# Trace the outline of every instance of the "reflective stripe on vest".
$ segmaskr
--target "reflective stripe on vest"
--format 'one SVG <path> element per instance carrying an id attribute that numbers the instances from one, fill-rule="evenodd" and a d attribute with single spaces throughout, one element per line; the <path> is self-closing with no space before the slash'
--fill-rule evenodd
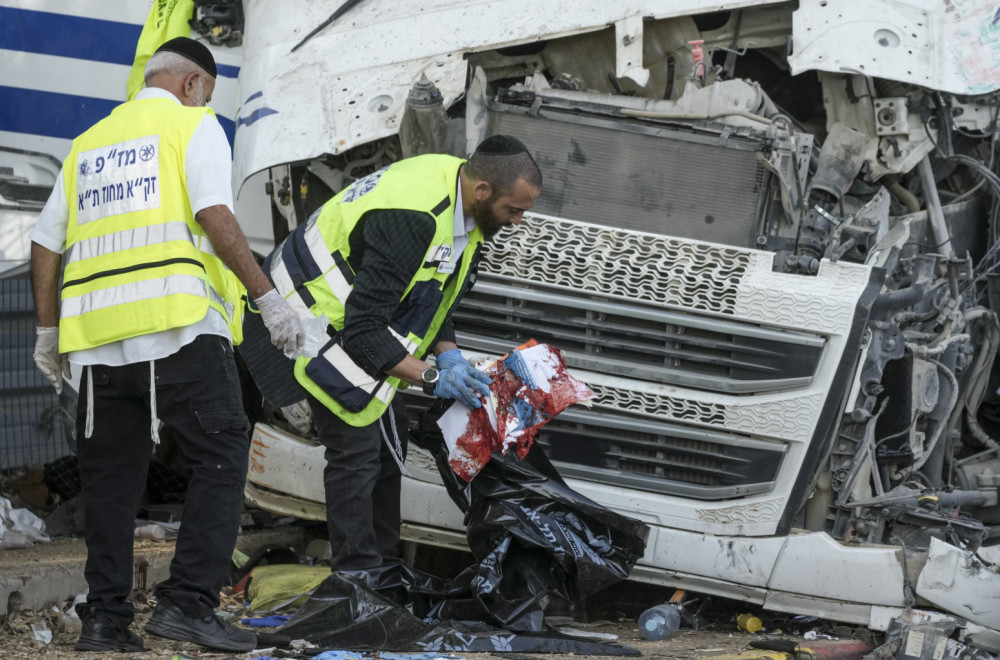
<path id="1" fill-rule="evenodd" d="M 236 277 L 222 262 L 192 214 L 184 183 L 186 149 L 197 127 L 211 109 L 185 107 L 167 98 L 147 98 L 124 104 L 75 140 L 63 167 L 69 210 L 60 311 L 60 351 L 69 352 L 196 323 L 213 309 L 224 317 L 236 345 L 242 340 L 242 305 L 237 305 L 245 291 Z"/>
<path id="2" fill-rule="evenodd" d="M 387 407 L 401 381 L 393 377 L 372 378 L 342 349 L 339 334 L 343 327 L 344 304 L 352 292 L 354 274 L 349 264 L 351 234 L 366 213 L 383 209 L 400 209 L 424 212 L 436 220 L 436 230 L 422 267 L 414 274 L 403 296 L 398 315 L 391 320 L 390 332 L 408 354 L 422 358 L 443 323 L 468 273 L 483 236 L 477 228 L 470 233 L 470 242 L 463 253 L 461 265 L 449 266 L 453 247 L 454 207 L 460 166 L 464 161 L 450 156 L 430 155 L 403 160 L 360 180 L 336 196 L 286 238 L 268 258 L 265 268 L 279 291 L 302 315 L 325 316 L 331 321 L 328 333 L 331 337 L 315 359 L 299 358 L 294 368 L 297 379 L 312 394 L 346 422 L 359 427 L 374 422 Z M 451 270 L 455 270 L 453 283 L 444 291 Z"/>
<path id="3" fill-rule="evenodd" d="M 165 278 L 146 279 L 142 281 L 118 285 L 112 288 L 101 289 L 91 293 L 65 299 L 61 306 L 61 317 L 68 319 L 109 307 L 142 301 L 163 298 L 171 295 L 184 294 L 203 297 L 206 293 L 206 285 L 203 279 L 195 276 L 173 275 Z M 209 293 L 214 295 L 217 300 L 221 302 L 221 297 L 210 288 Z"/>
<path id="4" fill-rule="evenodd" d="M 72 245 L 64 254 L 64 265 L 120 251 L 173 241 L 185 241 L 193 243 L 194 239 L 186 223 L 182 222 L 168 222 L 163 224 L 124 230 L 80 241 Z"/>

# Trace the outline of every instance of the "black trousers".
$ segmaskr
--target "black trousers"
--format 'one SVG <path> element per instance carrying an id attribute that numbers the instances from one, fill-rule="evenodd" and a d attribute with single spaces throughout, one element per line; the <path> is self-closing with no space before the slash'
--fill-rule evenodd
<path id="1" fill-rule="evenodd" d="M 232 346 L 226 338 L 204 334 L 174 354 L 155 362 L 155 389 L 158 418 L 170 426 L 178 450 L 192 473 L 182 514 L 181 525 L 169 578 L 154 589 L 158 599 L 173 603 L 190 616 L 207 616 L 217 607 L 238 532 L 249 451 L 248 421 L 242 407 L 240 386 Z M 133 608 L 126 600 L 133 585 L 133 547 L 134 523 L 152 451 L 149 361 L 117 367 L 93 365 L 93 434 L 85 438 L 88 392 L 87 368 L 82 372 L 76 429 L 85 519 L 85 540 L 88 550 L 85 574 L 89 589 L 86 608 L 95 615 L 126 625 L 133 620 Z"/>
<path id="2" fill-rule="evenodd" d="M 395 423 L 403 459 L 407 448 L 407 413 L 400 397 L 396 397 L 381 419 L 365 427 L 354 427 L 343 421 L 316 399 L 308 396 L 319 440 L 326 447 L 324 477 L 328 531 L 332 550 L 331 567 L 332 571 L 375 568 L 382 565 L 401 561 L 398 546 L 400 531 L 400 499 L 401 473 L 383 437 L 382 426 L 395 447 L 395 441 L 390 416 L 395 415 Z"/>

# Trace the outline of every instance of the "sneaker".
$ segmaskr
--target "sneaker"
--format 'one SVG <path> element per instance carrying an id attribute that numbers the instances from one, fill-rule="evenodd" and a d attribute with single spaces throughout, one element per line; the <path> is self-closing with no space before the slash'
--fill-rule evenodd
<path id="1" fill-rule="evenodd" d="M 238 628 L 220 619 L 213 614 L 203 617 L 186 616 L 177 606 L 161 602 L 157 606 L 144 629 L 148 633 L 173 640 L 191 642 L 209 648 L 227 651 L 253 651 L 257 643 L 256 635 L 252 632 Z"/>
<path id="2" fill-rule="evenodd" d="M 82 620 L 82 630 L 74 649 L 78 651 L 107 651 L 128 652 L 145 651 L 142 638 L 127 628 L 122 628 L 112 622 L 99 620 L 93 617 L 88 617 Z"/>

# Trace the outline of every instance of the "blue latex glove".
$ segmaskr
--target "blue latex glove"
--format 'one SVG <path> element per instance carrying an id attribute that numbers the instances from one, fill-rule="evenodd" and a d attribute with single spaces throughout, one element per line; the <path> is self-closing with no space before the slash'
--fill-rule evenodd
<path id="1" fill-rule="evenodd" d="M 241 622 L 249 625 L 252 627 L 277 627 L 281 626 L 291 618 L 291 615 L 271 615 L 271 616 L 256 618 L 242 618 Z"/>
<path id="2" fill-rule="evenodd" d="M 474 367 L 459 354 L 460 360 L 456 361 L 448 368 L 439 368 L 440 374 L 439 381 L 434 391 L 435 396 L 442 398 L 458 400 L 469 409 L 481 408 L 482 403 L 476 395 L 480 394 L 485 397 L 489 397 L 490 392 L 488 386 L 491 382 L 490 376 Z"/>
<path id="3" fill-rule="evenodd" d="M 451 349 L 436 356 L 435 362 L 438 369 L 443 371 L 443 370 L 451 368 L 460 362 L 468 362 L 462 355 L 461 350 L 457 349 Z"/>

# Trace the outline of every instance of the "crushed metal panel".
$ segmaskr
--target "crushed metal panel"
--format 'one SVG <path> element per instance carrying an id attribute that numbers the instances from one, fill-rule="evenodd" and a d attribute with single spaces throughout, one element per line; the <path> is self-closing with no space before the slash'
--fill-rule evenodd
<path id="1" fill-rule="evenodd" d="M 901 562 L 903 550 L 894 546 L 870 546 L 840 543 L 824 532 L 793 534 L 787 537 L 768 584 L 769 591 L 777 591 L 840 601 L 892 606 L 903 606 L 905 597 L 905 578 Z"/>
<path id="2" fill-rule="evenodd" d="M 793 15 L 793 51 L 788 60 L 794 75 L 810 70 L 859 74 L 904 82 L 958 94 L 984 94 L 1000 88 L 1000 10 L 994 0 L 972 0 L 965 2 L 944 2 L 940 0 L 897 0 L 869 3 L 832 2 L 825 0 L 802 0 Z"/>
<path id="3" fill-rule="evenodd" d="M 325 502 L 325 492 L 323 483 L 324 447 L 320 445 L 310 445 L 296 436 L 264 423 L 257 423 L 254 428 L 251 443 L 248 476 L 248 480 L 256 485 L 296 498 L 317 502 Z"/>
<path id="4" fill-rule="evenodd" d="M 671 571 L 716 580 L 721 580 L 750 587 L 765 587 L 782 548 L 783 539 L 778 537 L 744 538 L 695 533 L 669 527 L 654 527 L 656 535 L 647 546 L 647 555 L 640 563 L 664 568 Z M 631 515 L 640 519 L 647 518 L 632 511 Z M 625 508 L 617 508 L 616 511 L 624 512 Z"/>
<path id="5" fill-rule="evenodd" d="M 553 0 L 547 3 L 544 20 L 539 20 L 538 4 L 533 0 L 512 0 L 502 3 L 470 3 L 466 0 L 435 0 L 411 4 L 377 0 L 361 3 L 292 53 L 290 49 L 331 14 L 328 3 L 306 1 L 247 0 L 246 9 L 245 59 L 240 79 L 241 101 L 234 154 L 234 180 L 237 191 L 249 175 L 279 164 L 343 152 L 355 146 L 397 134 L 409 89 L 423 72 L 437 85 L 447 108 L 465 92 L 467 65 L 463 58 L 466 53 L 595 31 L 629 19 L 624 25 L 633 26 L 637 18 L 663 18 L 776 3 L 780 0 L 737 0 L 719 3 L 708 0 L 624 0 L 610 4 L 601 0 Z"/>
<path id="6" fill-rule="evenodd" d="M 434 492 L 443 490 L 439 475 L 437 484 L 404 477 L 403 482 L 404 495 L 401 499 L 400 517 L 410 525 L 424 526 L 437 529 L 441 533 L 445 530 L 465 531 L 464 513 L 448 498 L 434 498 Z M 468 549 L 468 543 L 464 540 L 462 549 Z M 409 455 L 406 466 L 410 468 Z M 412 450 L 412 445 L 408 451 Z"/>
<path id="7" fill-rule="evenodd" d="M 841 601 L 818 597 L 778 591 L 769 588 L 763 605 L 764 609 L 796 614 L 809 613 L 809 615 L 836 621 L 858 624 L 865 624 L 870 619 L 872 606 L 860 601 Z"/>
<path id="8" fill-rule="evenodd" d="M 983 555 L 992 550 L 996 556 L 997 548 L 980 548 L 979 555 L 994 563 L 993 567 L 986 566 L 970 552 L 958 548 L 932 537 L 926 564 L 919 577 L 916 587 L 917 595 L 948 611 L 984 626 L 1000 629 L 1000 573 L 996 572 L 997 557 L 987 558 Z"/>
<path id="9" fill-rule="evenodd" d="M 582 120 L 572 115 L 534 118 L 521 114 L 494 111 L 489 113 L 488 132 L 513 135 L 531 146 L 547 178 L 533 212 L 593 223 L 615 224 L 623 228 L 742 247 L 756 247 L 767 177 L 757 155 L 772 148 L 767 139 L 734 138 L 725 141 L 717 137 L 603 119 Z"/>

